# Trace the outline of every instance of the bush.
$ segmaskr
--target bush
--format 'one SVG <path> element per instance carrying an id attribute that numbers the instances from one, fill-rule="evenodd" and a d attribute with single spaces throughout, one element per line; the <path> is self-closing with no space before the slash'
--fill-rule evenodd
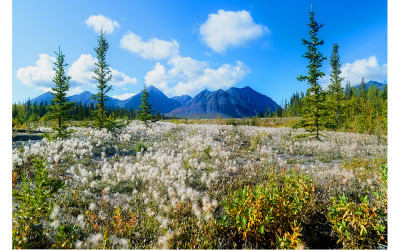
<path id="1" fill-rule="evenodd" d="M 141 152 L 143 149 L 143 152 L 147 151 L 147 146 L 143 143 L 139 143 L 136 148 L 137 153 L 138 152 Z"/>
<path id="2" fill-rule="evenodd" d="M 34 165 L 34 177 L 31 179 L 22 178 L 22 186 L 21 190 L 14 189 L 13 194 L 14 202 L 19 204 L 18 209 L 13 214 L 13 228 L 12 232 L 13 248 L 46 248 L 48 241 L 44 233 L 43 226 L 43 221 L 48 220 L 49 215 L 53 208 L 53 204 L 51 203 L 51 199 L 64 184 L 59 180 L 53 180 L 49 179 L 47 171 L 45 168 L 43 159 L 36 159 Z"/>
<path id="3" fill-rule="evenodd" d="M 281 174 L 272 173 L 265 185 L 258 185 L 254 187 L 246 186 L 242 189 L 229 194 L 222 202 L 226 213 L 219 219 L 224 228 L 230 228 L 234 232 L 238 232 L 239 235 L 233 240 L 251 242 L 252 246 L 269 248 L 273 247 L 286 248 L 295 248 L 299 246 L 301 242 L 300 238 L 303 225 L 310 216 L 315 210 L 314 195 L 314 190 L 311 179 L 303 174 L 297 174 L 293 171 L 285 173 L 284 168 Z M 235 233 L 233 233 L 231 238 L 235 238 Z"/>
<path id="4" fill-rule="evenodd" d="M 237 124 L 234 120 L 233 118 L 229 118 L 231 119 L 227 120 L 226 125 L 231 125 L 236 126 Z"/>
<path id="5" fill-rule="evenodd" d="M 332 205 L 329 210 L 328 218 L 333 225 L 332 228 L 339 238 L 338 243 L 342 244 L 343 248 L 377 248 L 379 243 L 386 244 L 385 236 L 386 232 L 386 224 L 385 213 L 386 207 L 383 207 L 379 204 L 371 204 L 368 200 L 368 196 L 361 198 L 361 203 L 349 202 L 346 196 L 344 195 L 337 198 L 332 198 Z"/>

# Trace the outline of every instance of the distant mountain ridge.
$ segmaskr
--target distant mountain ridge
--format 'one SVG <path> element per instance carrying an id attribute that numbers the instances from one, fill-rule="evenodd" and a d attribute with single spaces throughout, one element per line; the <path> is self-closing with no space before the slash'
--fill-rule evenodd
<path id="1" fill-rule="evenodd" d="M 248 86 L 243 88 L 231 88 L 226 91 L 220 89 L 216 91 L 212 92 L 207 89 L 201 92 L 181 107 L 176 109 L 166 115 L 177 117 L 200 118 L 215 118 L 219 116 L 224 118 L 231 117 L 237 118 L 257 116 L 261 112 L 264 114 L 269 107 L 271 113 L 275 112 L 280 106 L 270 98 L 267 96 L 257 92 Z"/>
<path id="2" fill-rule="evenodd" d="M 154 86 L 150 86 L 147 88 L 149 95 L 148 101 L 152 105 L 152 109 L 159 113 L 163 113 L 169 116 L 177 117 L 200 118 L 233 117 L 236 118 L 257 116 L 260 112 L 265 113 L 269 107 L 271 113 L 275 112 L 280 106 L 269 97 L 258 92 L 249 87 L 239 88 L 233 87 L 225 91 L 221 89 L 214 91 L 204 90 L 198 94 L 193 98 L 187 95 L 173 97 L 169 98 L 162 92 Z M 124 108 L 136 110 L 141 103 L 141 98 L 142 92 L 125 100 L 121 100 L 110 97 L 106 102 L 106 107 L 117 108 Z M 87 90 L 79 94 L 68 97 L 69 101 L 85 105 L 96 104 L 92 98 L 93 94 Z M 31 100 L 31 103 L 45 101 L 49 104 L 52 97 L 49 91 Z"/>
<path id="3" fill-rule="evenodd" d="M 183 105 L 184 105 L 193 98 L 188 95 L 182 95 L 180 96 L 175 96 L 170 98 L 179 102 Z"/>
<path id="4" fill-rule="evenodd" d="M 151 105 L 152 105 L 152 109 L 157 111 L 159 113 L 167 113 L 183 105 L 179 101 L 169 98 L 162 92 L 155 87 L 150 85 L 147 89 L 149 96 L 148 100 Z M 142 92 L 140 92 L 140 93 L 120 102 L 118 106 L 122 108 L 128 108 L 137 109 L 140 104 L 141 106 L 141 98 Z"/>
<path id="5" fill-rule="evenodd" d="M 163 93 L 154 86 L 150 86 L 146 89 L 149 93 L 148 101 L 152 105 L 152 109 L 160 113 L 167 113 L 183 105 L 179 101 L 169 98 Z M 108 100 L 106 102 L 106 107 L 118 108 L 117 107 L 130 109 L 131 107 L 133 110 L 138 109 L 139 104 L 141 106 L 141 98 L 142 92 L 139 93 L 125 100 L 121 100 L 108 96 Z M 95 100 L 91 99 L 94 94 L 88 91 L 85 91 L 81 93 L 67 97 L 70 102 L 80 103 L 83 105 L 90 105 L 91 103 L 96 104 Z M 39 96 L 30 100 L 32 104 L 33 103 L 47 102 L 47 104 L 50 104 L 50 100 L 54 97 L 49 93 L 51 92 L 47 92 Z"/>
<path id="6" fill-rule="evenodd" d="M 388 83 L 383 83 L 376 81 L 371 81 L 373 80 L 369 81 L 366 83 L 365 83 L 367 91 L 368 90 L 370 86 L 375 86 L 379 88 L 381 90 L 385 89 L 384 88 L 387 84 Z M 361 82 L 360 84 L 354 86 L 355 88 L 359 88 L 361 86 Z"/>

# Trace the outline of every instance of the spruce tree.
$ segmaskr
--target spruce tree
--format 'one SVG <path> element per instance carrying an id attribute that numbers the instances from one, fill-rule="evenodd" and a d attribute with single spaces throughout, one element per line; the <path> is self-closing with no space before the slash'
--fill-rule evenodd
<path id="1" fill-rule="evenodd" d="M 141 105 L 139 106 L 140 110 L 138 110 L 137 115 L 137 119 L 145 122 L 146 126 L 148 125 L 148 121 L 155 121 L 153 114 L 152 116 L 153 111 L 151 111 L 152 106 L 148 101 L 149 94 L 145 85 L 141 96 Z"/>
<path id="2" fill-rule="evenodd" d="M 270 108 L 268 105 L 265 115 L 265 117 L 270 117 L 271 113 Z"/>
<path id="3" fill-rule="evenodd" d="M 322 67 L 322 62 L 326 59 L 318 49 L 318 46 L 324 45 L 324 41 L 319 39 L 317 35 L 320 29 L 324 26 L 315 21 L 315 12 L 310 10 L 309 14 L 310 18 L 310 22 L 307 24 L 309 27 L 310 40 L 302 39 L 302 44 L 307 45 L 307 52 L 302 56 L 308 59 L 308 75 L 302 75 L 297 78 L 300 81 L 306 81 L 310 86 L 305 97 L 305 113 L 301 125 L 309 131 L 316 131 L 316 138 L 319 139 L 319 132 L 321 125 L 321 117 L 324 113 L 324 104 L 325 96 L 321 86 L 319 85 L 318 80 L 326 74 L 319 69 Z"/>
<path id="4" fill-rule="evenodd" d="M 350 85 L 350 83 L 351 82 L 347 81 L 345 89 L 345 93 L 347 100 L 351 100 L 350 99 L 352 95 L 352 89 Z"/>
<path id="5" fill-rule="evenodd" d="M 331 71 L 330 79 L 331 83 L 328 87 L 329 89 L 327 99 L 327 112 L 328 114 L 326 124 L 328 127 L 335 128 L 339 128 L 343 120 L 343 116 L 345 95 L 341 84 L 344 78 L 340 77 L 341 72 L 340 68 L 342 64 L 340 61 L 340 57 L 338 52 L 339 50 L 339 46 L 336 42 L 333 46 L 332 53 L 330 58 L 330 62 L 332 73 Z"/>
<path id="6" fill-rule="evenodd" d="M 368 98 L 367 97 L 367 90 L 366 85 L 364 79 L 364 77 L 362 77 L 362 79 L 361 83 L 359 87 L 358 93 L 359 97 L 363 98 L 364 99 Z"/>
<path id="7" fill-rule="evenodd" d="M 104 31 L 101 31 L 98 37 L 98 47 L 94 49 L 96 53 L 97 62 L 95 63 L 96 67 L 93 71 L 94 73 L 93 79 L 94 79 L 98 82 L 97 87 L 98 93 L 92 97 L 97 103 L 97 108 L 94 113 L 95 125 L 98 129 L 104 128 L 108 126 L 107 121 L 107 109 L 105 103 L 108 99 L 107 93 L 112 89 L 112 86 L 106 84 L 111 80 L 112 76 L 111 71 L 108 64 L 106 62 L 106 53 L 109 47 L 109 45 L 104 36 Z"/>
<path id="8" fill-rule="evenodd" d="M 53 96 L 53 99 L 51 99 L 51 104 L 49 108 L 51 116 L 55 121 L 55 125 L 52 129 L 56 131 L 55 137 L 59 137 L 63 138 L 68 135 L 67 126 L 64 122 L 69 118 L 71 111 L 75 108 L 73 102 L 68 102 L 66 95 L 69 88 L 69 81 L 71 78 L 70 76 L 66 75 L 64 67 L 68 66 L 65 62 L 65 56 L 59 48 L 59 53 L 55 52 L 57 56 L 56 62 L 54 63 L 55 67 L 55 75 L 52 81 L 55 83 L 55 87 L 52 87 L 52 91 L 50 92 Z"/>

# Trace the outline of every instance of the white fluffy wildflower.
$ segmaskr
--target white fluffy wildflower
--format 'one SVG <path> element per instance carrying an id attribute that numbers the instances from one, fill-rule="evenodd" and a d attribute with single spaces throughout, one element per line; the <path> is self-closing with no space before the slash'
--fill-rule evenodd
<path id="1" fill-rule="evenodd" d="M 60 208 L 58 205 L 54 205 L 56 206 L 54 207 L 52 212 L 50 216 L 50 219 L 55 220 L 53 219 L 57 218 Z"/>
<path id="2" fill-rule="evenodd" d="M 159 237 L 158 241 L 158 245 L 163 249 L 168 249 L 169 247 L 168 243 L 171 238 L 172 240 L 173 235 L 174 234 L 169 231 L 164 235 Z"/>
<path id="3" fill-rule="evenodd" d="M 54 220 L 54 221 L 50 223 L 50 225 L 53 229 L 57 229 L 60 225 L 60 224 L 59 220 Z"/>
<path id="4" fill-rule="evenodd" d="M 91 192 L 87 189 L 86 188 L 83 192 L 84 195 L 86 196 L 90 196 L 91 194 Z"/>
<path id="5" fill-rule="evenodd" d="M 91 248 L 95 248 L 101 244 L 103 240 L 103 235 L 100 233 L 90 236 L 88 240 L 87 239 L 88 245 L 88 247 Z"/>
<path id="6" fill-rule="evenodd" d="M 84 215 L 81 214 L 77 216 L 76 223 L 82 227 L 83 227 L 84 223 Z"/>
<path id="7" fill-rule="evenodd" d="M 75 242 L 75 248 L 77 249 L 81 249 L 83 245 L 83 242 L 78 240 L 78 241 Z"/>
<path id="8" fill-rule="evenodd" d="M 94 211 L 96 208 L 96 204 L 92 203 L 89 205 L 89 209 L 92 211 Z"/>
<path id="9" fill-rule="evenodd" d="M 193 203 L 192 205 L 192 209 L 195 215 L 198 219 L 201 219 L 202 213 L 201 209 L 198 205 L 197 203 Z"/>
<path id="10" fill-rule="evenodd" d="M 128 247 L 128 240 L 124 238 L 122 238 L 118 240 L 118 244 L 121 249 L 127 249 Z"/>
<path id="11" fill-rule="evenodd" d="M 151 217 L 154 215 L 154 211 L 150 208 L 148 206 L 145 210 L 148 216 Z"/>
<path id="12" fill-rule="evenodd" d="M 166 229 L 167 229 L 169 222 L 170 221 L 166 218 L 164 218 L 161 223 L 160 227 Z"/>

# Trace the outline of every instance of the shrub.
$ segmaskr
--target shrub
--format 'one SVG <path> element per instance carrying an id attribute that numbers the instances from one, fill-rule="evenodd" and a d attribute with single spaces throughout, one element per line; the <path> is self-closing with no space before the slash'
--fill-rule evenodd
<path id="1" fill-rule="evenodd" d="M 209 145 L 203 150 L 205 151 L 203 151 L 207 159 L 211 159 L 212 158 L 210 154 L 211 152 L 211 146 Z"/>
<path id="2" fill-rule="evenodd" d="M 75 243 L 78 239 L 80 234 L 82 234 L 82 233 L 77 225 L 63 224 L 57 228 L 57 233 L 55 237 L 55 242 L 56 243 L 52 244 L 52 248 L 54 248 L 61 249 L 59 248 L 69 249 L 73 248 Z"/>
<path id="3" fill-rule="evenodd" d="M 374 248 L 378 247 L 378 243 L 387 243 L 384 236 L 386 231 L 385 207 L 380 206 L 380 204 L 372 204 L 368 200 L 368 195 L 361 198 L 361 203 L 350 202 L 345 195 L 343 195 L 336 198 L 332 198 L 332 205 L 329 209 L 328 218 L 332 224 L 332 228 L 339 238 L 338 243 L 342 244 L 343 248 Z"/>
<path id="4" fill-rule="evenodd" d="M 136 148 L 137 153 L 138 152 L 141 152 L 143 149 L 143 152 L 147 151 L 147 146 L 143 143 L 139 143 Z"/>
<path id="5" fill-rule="evenodd" d="M 226 125 L 231 125 L 236 126 L 237 124 L 234 120 L 233 118 L 229 118 L 231 119 L 227 120 Z"/>
<path id="6" fill-rule="evenodd" d="M 314 190 L 311 179 L 303 174 L 297 174 L 293 171 L 286 173 L 284 169 L 281 174 L 272 173 L 269 177 L 268 181 L 263 185 L 258 185 L 254 187 L 246 186 L 242 189 L 233 192 L 223 199 L 223 205 L 226 213 L 219 219 L 221 223 L 225 228 L 230 228 L 239 233 L 240 238 L 236 238 L 237 242 L 245 240 L 251 242 L 259 247 L 264 247 L 268 248 L 272 247 L 287 248 L 298 247 L 301 242 L 300 238 L 302 230 L 302 226 L 309 214 L 313 212 L 315 208 L 314 199 Z"/>
<path id="7" fill-rule="evenodd" d="M 222 125 L 222 120 L 221 116 L 218 116 L 216 120 L 218 125 Z"/>
<path id="8" fill-rule="evenodd" d="M 53 180 L 49 179 L 47 171 L 45 168 L 43 159 L 36 159 L 34 165 L 34 178 L 30 179 L 22 178 L 22 186 L 21 190 L 13 189 L 13 194 L 14 202 L 19 204 L 18 209 L 13 214 L 13 230 L 12 235 L 14 248 L 45 248 L 48 243 L 43 228 L 43 220 L 48 220 L 49 214 L 52 210 L 54 205 L 51 201 L 51 199 L 64 184 L 59 180 Z"/>

